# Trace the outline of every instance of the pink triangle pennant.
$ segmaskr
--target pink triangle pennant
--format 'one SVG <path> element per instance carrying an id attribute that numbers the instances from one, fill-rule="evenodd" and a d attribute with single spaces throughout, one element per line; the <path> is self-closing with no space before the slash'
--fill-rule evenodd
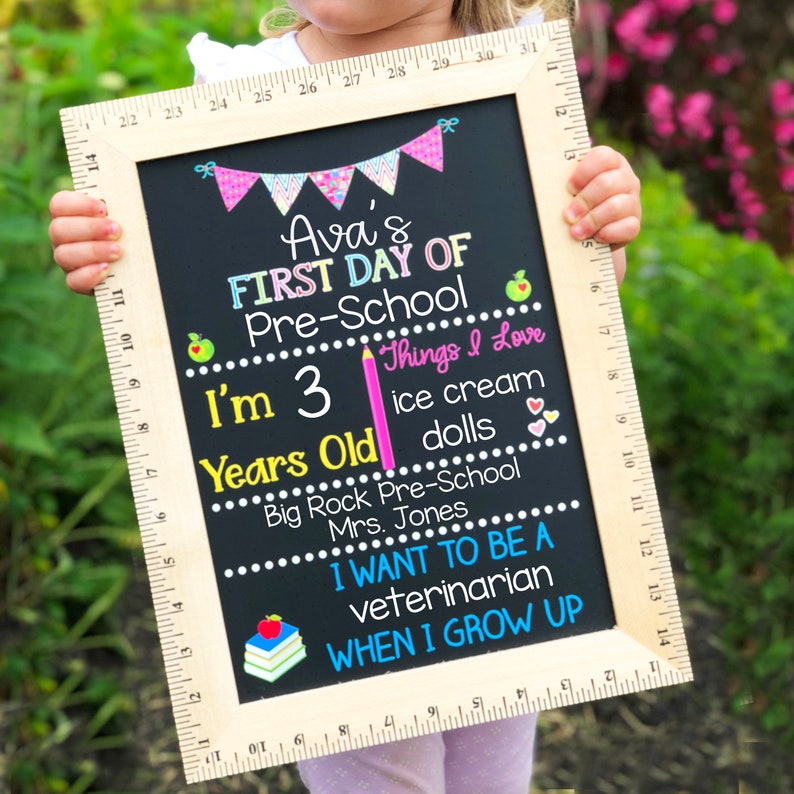
<path id="1" fill-rule="evenodd" d="M 307 177 L 307 173 L 297 174 L 276 174 L 262 173 L 261 176 L 274 202 L 282 214 L 286 215 L 300 192 Z"/>
<path id="2" fill-rule="evenodd" d="M 400 147 L 400 150 L 426 165 L 438 171 L 443 171 L 443 155 L 442 132 L 440 126 L 436 125 L 425 133 Z"/>
<path id="3" fill-rule="evenodd" d="M 396 185 L 399 163 L 399 149 L 394 150 L 358 163 L 355 166 L 361 173 L 390 195 L 394 195 Z"/>
<path id="4" fill-rule="evenodd" d="M 259 178 L 258 173 L 237 170 L 216 166 L 214 168 L 214 175 L 227 211 L 231 211 L 248 192 L 253 185 Z"/>
<path id="5" fill-rule="evenodd" d="M 310 172 L 308 175 L 325 196 L 337 209 L 341 208 L 345 200 L 355 168 L 354 164 L 324 171 Z"/>

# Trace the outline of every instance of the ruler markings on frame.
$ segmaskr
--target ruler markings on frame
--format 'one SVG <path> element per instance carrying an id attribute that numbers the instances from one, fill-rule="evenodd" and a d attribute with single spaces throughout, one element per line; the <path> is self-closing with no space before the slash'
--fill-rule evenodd
<path id="1" fill-rule="evenodd" d="M 124 278 L 113 274 L 97 291 L 98 312 L 103 327 L 136 508 L 138 512 L 178 734 L 189 780 L 201 780 L 220 769 L 226 774 L 254 767 L 252 756 L 260 763 L 288 757 L 294 760 L 329 750 L 344 750 L 363 742 L 421 735 L 447 725 L 455 727 L 475 723 L 485 715 L 503 717 L 578 703 L 596 697 L 630 693 L 656 685 L 684 680 L 687 673 L 650 667 L 598 681 L 591 676 L 582 682 L 563 679 L 559 691 L 547 686 L 544 694 L 531 696 L 523 689 L 502 697 L 500 704 L 460 703 L 454 713 L 415 714 L 379 727 L 371 722 L 359 729 L 340 725 L 340 736 L 316 736 L 307 725 L 306 737 L 290 748 L 281 743 L 277 753 L 252 741 L 234 752 L 234 761 L 218 761 L 204 732 L 210 728 L 190 716 L 202 706 L 191 691 L 193 656 L 182 617 L 188 608 L 171 585 L 167 511 L 156 488 L 157 453 L 147 445 L 145 433 L 136 431 L 144 407 L 140 400 L 142 386 L 136 382 L 136 353 L 128 360 L 123 357 L 128 332 L 123 309 Z M 401 78 L 409 68 L 420 75 L 481 57 L 485 69 L 493 57 L 514 56 L 524 48 L 526 57 L 535 57 L 546 35 L 543 29 L 523 28 L 505 34 L 453 40 L 408 51 L 396 51 L 229 82 L 205 85 L 193 90 L 179 89 L 150 97 L 129 98 L 75 109 L 64 120 L 64 135 L 77 190 L 93 191 L 98 188 L 91 175 L 98 168 L 87 129 L 189 124 L 219 110 L 221 103 L 266 104 L 305 89 L 311 80 L 315 92 L 380 81 Z M 659 653 L 671 662 L 688 662 L 684 637 L 645 440 L 636 388 L 632 386 L 613 391 L 614 409 L 625 417 L 624 438 L 637 461 L 629 475 L 639 489 L 643 519 L 634 524 L 644 545 L 637 552 L 646 577 L 660 592 L 658 620 L 673 653 Z M 558 97 L 559 134 L 572 158 L 580 158 L 590 145 L 569 38 L 561 33 L 547 43 L 558 50 L 546 65 L 559 78 L 551 82 Z M 593 245 L 589 257 L 594 269 L 593 292 L 597 293 L 607 351 L 614 351 L 619 384 L 627 374 L 629 384 L 634 382 L 609 251 Z"/>

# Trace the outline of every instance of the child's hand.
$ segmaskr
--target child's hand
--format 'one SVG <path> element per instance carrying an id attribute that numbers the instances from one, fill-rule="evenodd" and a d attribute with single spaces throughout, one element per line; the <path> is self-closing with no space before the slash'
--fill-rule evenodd
<path id="1" fill-rule="evenodd" d="M 49 229 L 49 235 L 52 243 L 54 259 L 65 273 L 67 286 L 75 292 L 82 294 L 91 294 L 94 289 L 107 275 L 109 264 L 121 256 L 121 248 L 118 242 L 121 232 L 120 225 L 108 218 L 104 202 L 76 192 L 62 191 L 55 194 L 50 201 L 50 212 L 52 219 Z"/>
<path id="2" fill-rule="evenodd" d="M 638 235 L 641 221 L 640 182 L 625 157 L 609 147 L 599 146 L 594 148 L 578 163 L 569 180 L 568 190 L 574 197 L 564 212 L 564 219 L 570 226 L 570 233 L 576 240 L 584 240 L 592 237 L 599 242 L 612 245 L 617 279 L 621 281 L 625 271 L 625 255 L 621 249 Z"/>

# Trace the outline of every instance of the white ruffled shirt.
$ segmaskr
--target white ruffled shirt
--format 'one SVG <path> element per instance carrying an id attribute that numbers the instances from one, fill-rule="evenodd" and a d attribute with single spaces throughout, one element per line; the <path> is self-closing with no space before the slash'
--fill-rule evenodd
<path id="1" fill-rule="evenodd" d="M 207 83 L 238 78 L 309 65 L 308 60 L 298 44 L 295 31 L 290 31 L 276 38 L 266 39 L 255 45 L 240 44 L 232 47 L 225 44 L 210 40 L 206 33 L 197 33 L 186 47 L 195 71 L 195 80 Z M 537 9 L 529 12 L 518 22 L 517 26 L 538 24 L 544 21 L 543 12 Z"/>

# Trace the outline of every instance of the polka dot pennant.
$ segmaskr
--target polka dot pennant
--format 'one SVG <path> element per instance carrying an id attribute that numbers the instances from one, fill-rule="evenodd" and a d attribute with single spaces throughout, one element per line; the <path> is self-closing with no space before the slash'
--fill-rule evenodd
<path id="1" fill-rule="evenodd" d="M 401 151 L 428 166 L 438 171 L 443 171 L 443 148 L 441 127 L 436 125 L 425 133 L 400 147 Z"/>
<path id="2" fill-rule="evenodd" d="M 260 179 L 260 173 L 235 170 L 215 165 L 214 170 L 215 178 L 227 211 L 231 211 L 248 192 L 256 181 Z"/>

